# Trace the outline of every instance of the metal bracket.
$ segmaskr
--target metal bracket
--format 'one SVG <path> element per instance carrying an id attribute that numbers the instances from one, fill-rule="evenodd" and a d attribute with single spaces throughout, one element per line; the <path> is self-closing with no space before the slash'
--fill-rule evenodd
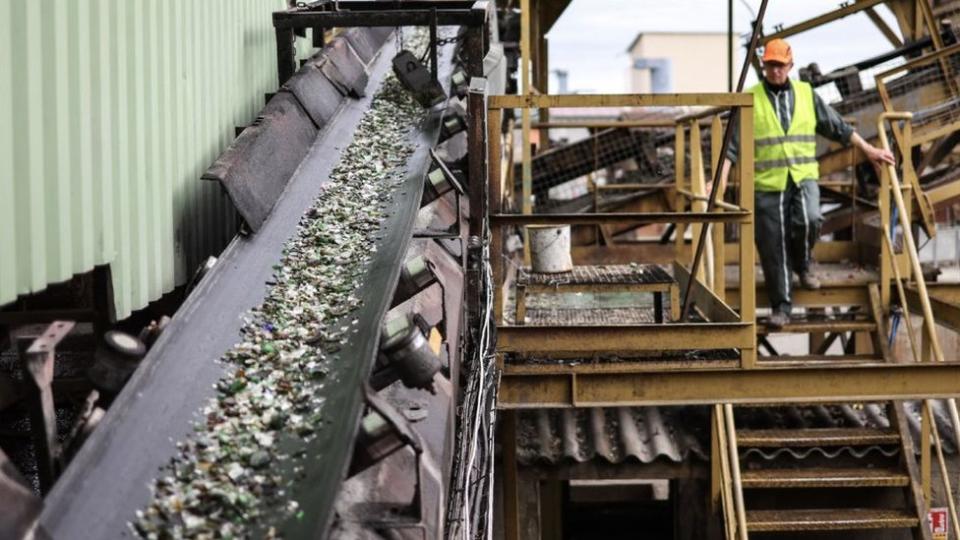
<path id="1" fill-rule="evenodd" d="M 410 514 L 419 522 L 423 519 L 422 497 L 423 485 L 422 479 L 423 455 L 424 449 L 418 434 L 412 430 L 408 422 L 397 410 L 378 394 L 368 383 L 364 388 L 364 398 L 368 407 L 379 415 L 391 425 L 394 434 L 403 444 L 382 457 L 386 457 L 404 446 L 408 446 L 415 452 L 415 486 L 414 497 L 409 506 Z"/>
<path id="2" fill-rule="evenodd" d="M 42 334 L 34 340 L 22 355 L 22 367 L 26 380 L 30 382 L 27 397 L 31 428 L 35 448 L 41 492 L 45 494 L 50 490 L 58 473 L 59 447 L 57 440 L 57 428 L 52 388 L 56 347 L 75 325 L 74 321 L 54 321 Z"/>

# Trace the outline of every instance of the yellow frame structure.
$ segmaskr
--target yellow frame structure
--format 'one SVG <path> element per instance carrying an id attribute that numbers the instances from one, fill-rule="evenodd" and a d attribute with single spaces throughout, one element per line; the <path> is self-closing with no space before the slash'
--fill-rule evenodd
<path id="1" fill-rule="evenodd" d="M 679 167 L 676 183 L 676 206 L 679 211 L 661 212 L 560 214 L 533 214 L 528 181 L 524 181 L 522 214 L 503 214 L 504 194 L 514 186 L 504 186 L 504 179 L 498 168 L 489 168 L 490 200 L 495 318 L 499 329 L 498 352 L 528 353 L 556 357 L 588 352 L 616 352 L 611 343 L 629 344 L 628 349 L 639 349 L 643 343 L 657 343 L 648 349 L 669 350 L 736 348 L 741 352 L 740 368 L 756 368 L 755 277 L 753 272 L 741 272 L 737 301 L 740 311 L 739 316 L 723 302 L 725 285 L 722 274 L 725 250 L 721 227 L 715 227 L 713 257 L 717 262 L 711 275 L 700 275 L 696 288 L 722 318 L 702 323 L 567 327 L 552 330 L 542 327 L 502 326 L 504 307 L 503 285 L 505 278 L 502 244 L 504 227 L 539 225 L 596 225 L 654 223 L 675 223 L 681 244 L 687 227 L 699 228 L 708 223 L 736 223 L 740 228 L 737 262 L 748 269 L 755 266 L 755 249 L 753 245 L 753 156 L 752 95 L 724 94 L 557 95 L 491 96 L 488 101 L 488 154 L 494 162 L 501 153 L 499 133 L 503 109 L 512 108 L 530 109 L 616 107 L 675 107 L 708 106 L 706 111 L 681 117 L 673 122 L 678 134 L 677 150 Z M 734 107 L 741 107 L 740 137 L 744 142 L 741 162 L 740 197 L 738 205 L 724 204 L 707 213 L 703 158 L 699 142 L 700 120 L 712 115 L 714 128 L 721 126 L 719 115 Z M 691 131 L 691 187 L 684 184 L 685 129 Z M 719 155 L 720 139 L 714 134 L 714 155 Z M 605 339 L 611 332 L 615 333 L 625 341 Z M 688 257 L 680 256 L 680 265 L 689 264 Z M 524 162 L 523 171 L 529 169 L 529 162 Z"/>

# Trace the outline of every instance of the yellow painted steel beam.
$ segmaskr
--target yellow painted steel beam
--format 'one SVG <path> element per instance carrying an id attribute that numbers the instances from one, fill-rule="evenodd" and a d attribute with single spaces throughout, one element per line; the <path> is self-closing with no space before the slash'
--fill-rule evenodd
<path id="1" fill-rule="evenodd" d="M 739 315 L 711 290 L 706 287 L 700 280 L 695 280 L 693 287 L 690 290 L 691 300 L 710 322 L 739 322 Z M 686 290 L 690 279 L 689 271 L 680 264 L 675 262 L 673 266 L 674 270 L 674 275 L 678 283 L 680 290 Z"/>
<path id="2" fill-rule="evenodd" d="M 796 289 L 792 291 L 793 302 L 794 306 L 813 307 L 864 306 L 869 304 L 869 296 L 865 286 L 826 287 L 816 290 Z M 764 285 L 757 286 L 756 294 L 756 306 L 761 307 L 769 307 L 769 302 Z M 728 286 L 726 299 L 729 305 L 734 308 L 738 308 L 737 291 L 737 286 Z"/>
<path id="3" fill-rule="evenodd" d="M 753 325 L 746 323 L 692 323 L 672 324 L 655 324 L 600 326 L 503 326 L 497 328 L 497 351 L 507 353 L 534 353 L 553 356 L 632 353 L 638 351 L 694 350 L 748 348 L 753 346 L 755 338 Z"/>
<path id="4" fill-rule="evenodd" d="M 560 225 L 601 225 L 655 223 L 692 223 L 705 222 L 746 223 L 751 221 L 750 211 L 739 211 L 737 212 L 646 212 L 557 214 L 495 214 L 490 216 L 491 224 L 501 226 Z"/>
<path id="5" fill-rule="evenodd" d="M 850 4 L 835 10 L 801 22 L 779 31 L 762 37 L 759 43 L 764 44 L 770 41 L 778 38 L 782 39 L 794 35 L 798 34 L 848 16 L 871 8 L 876 5 L 883 3 L 886 0 L 861 0 L 854 4 Z"/>
<path id="6" fill-rule="evenodd" d="M 956 332 L 960 332 L 960 305 L 950 302 L 942 298 L 937 298 L 936 288 L 930 287 L 929 299 L 936 323 L 952 330 Z M 919 292 L 913 287 L 908 287 L 905 291 L 910 310 L 913 314 L 923 315 Z"/>
<path id="7" fill-rule="evenodd" d="M 872 8 L 867 8 L 865 11 L 871 21 L 890 43 L 895 48 L 899 48 L 903 46 L 903 43 L 899 36 L 897 36 L 895 32 L 877 12 Z"/>
<path id="8" fill-rule="evenodd" d="M 748 93 L 689 93 L 687 94 L 599 94 L 547 95 L 507 95 L 489 96 L 488 108 L 522 108 L 526 109 L 544 108 L 643 107 L 657 106 L 666 107 L 685 106 L 752 107 L 753 103 L 752 95 Z"/>
<path id="9" fill-rule="evenodd" d="M 644 128 L 671 127 L 675 126 L 675 121 L 671 119 L 651 119 L 649 120 L 620 120 L 598 121 L 559 121 L 533 122 L 531 127 L 534 129 L 543 129 L 547 128 L 556 129 L 598 129 L 621 128 Z"/>
<path id="10" fill-rule="evenodd" d="M 932 188 L 926 191 L 926 195 L 929 199 L 932 205 L 936 206 L 943 203 L 960 197 L 960 182 L 952 181 Z"/>
<path id="11" fill-rule="evenodd" d="M 700 370 L 636 373 L 578 373 L 583 366 L 568 366 L 569 373 L 538 376 L 504 373 L 501 379 L 498 406 L 503 409 L 558 407 L 639 406 L 695 404 L 800 403 L 850 401 L 885 401 L 889 400 L 955 397 L 960 391 L 960 362 L 901 364 L 881 363 L 837 367 L 821 366 L 798 368 L 772 368 Z"/>
<path id="12" fill-rule="evenodd" d="M 927 285 L 929 297 L 935 298 L 941 301 L 953 304 L 960 304 L 960 283 L 928 283 Z"/>

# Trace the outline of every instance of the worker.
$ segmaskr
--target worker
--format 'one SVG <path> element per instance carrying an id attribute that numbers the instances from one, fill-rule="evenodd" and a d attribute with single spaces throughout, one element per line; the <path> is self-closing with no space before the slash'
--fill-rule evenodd
<path id="1" fill-rule="evenodd" d="M 819 171 L 816 156 L 816 134 L 833 141 L 857 146 L 876 167 L 884 163 L 895 164 L 892 153 L 869 144 L 814 92 L 809 83 L 789 79 L 789 73 L 794 64 L 790 46 L 783 39 L 773 39 L 766 44 L 763 54 L 763 80 L 748 91 L 754 95 L 754 134 L 755 238 L 772 311 L 768 321 L 769 328 L 778 329 L 789 323 L 792 307 L 792 272 L 797 272 L 801 286 L 807 289 L 818 289 L 821 283 L 811 270 L 811 252 L 820 234 L 821 217 L 818 181 Z M 723 194 L 731 167 L 737 160 L 738 137 L 736 129 L 721 171 L 720 189 Z"/>

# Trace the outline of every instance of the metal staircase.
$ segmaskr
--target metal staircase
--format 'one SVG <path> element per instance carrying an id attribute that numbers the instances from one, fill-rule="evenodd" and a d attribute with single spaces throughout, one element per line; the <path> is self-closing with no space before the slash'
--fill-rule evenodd
<path id="1" fill-rule="evenodd" d="M 928 529 L 919 525 L 924 522 L 925 511 L 911 437 L 898 402 L 883 403 L 890 421 L 889 427 L 765 429 L 728 429 L 723 444 L 730 452 L 727 461 L 738 469 L 729 477 L 739 479 L 739 485 L 731 486 L 744 506 L 730 515 L 733 505 L 727 505 L 728 538 L 747 538 L 749 533 L 772 532 L 789 532 L 795 534 L 822 531 L 890 529 L 910 529 L 914 538 L 930 538 Z M 735 424 L 737 409 L 729 408 L 729 414 L 735 417 L 727 424 Z M 753 453 L 774 457 L 769 459 L 748 457 Z"/>
<path id="2" fill-rule="evenodd" d="M 880 404 L 888 421 L 887 426 L 766 428 L 750 426 L 742 407 L 715 406 L 713 427 L 718 496 L 722 499 L 726 538 L 748 539 L 750 533 L 789 533 L 794 536 L 823 531 L 906 529 L 918 540 L 932 537 L 926 519 L 930 496 L 931 441 L 936 447 L 940 469 L 945 471 L 941 440 L 932 421 L 929 400 L 924 402 L 919 465 L 901 401 L 888 401 Z M 908 317 L 905 323 L 915 362 L 943 361 L 916 246 L 910 233 L 905 234 L 901 254 L 894 251 L 893 233 L 897 225 L 909 232 L 910 216 L 904 198 L 918 196 L 899 182 L 896 169 L 888 166 L 882 173 L 880 206 L 883 228 L 880 284 L 867 284 L 867 305 L 850 306 L 846 320 L 795 319 L 776 333 L 829 334 L 816 352 L 825 353 L 830 340 L 849 332 L 869 334 L 872 354 L 796 357 L 781 361 L 768 356 L 760 359 L 759 364 L 784 366 L 809 364 L 814 361 L 837 363 L 864 362 L 894 362 L 888 346 L 891 288 L 895 290 L 904 309 L 910 305 L 904 287 L 912 280 L 924 320 L 920 331 L 921 345 Z M 910 114 L 884 113 L 877 129 L 882 147 L 888 147 L 884 126 L 885 120 L 909 120 Z M 957 517 L 949 481 L 945 477 L 945 490 L 953 520 Z M 758 325 L 758 336 L 762 345 L 769 331 Z M 909 141 L 910 131 L 907 123 L 900 138 Z M 764 407 L 799 407 L 774 403 Z M 957 408 L 950 400 L 951 413 Z"/>

